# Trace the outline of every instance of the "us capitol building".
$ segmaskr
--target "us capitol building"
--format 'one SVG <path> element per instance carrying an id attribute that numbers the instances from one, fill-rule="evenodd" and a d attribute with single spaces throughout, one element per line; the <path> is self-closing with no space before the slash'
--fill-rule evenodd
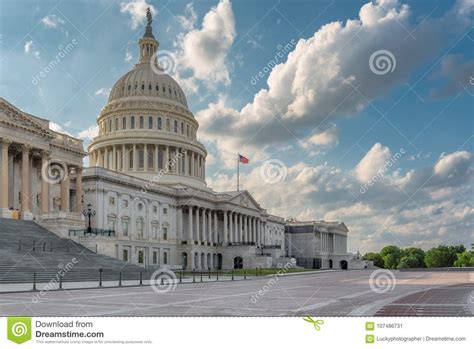
<path id="1" fill-rule="evenodd" d="M 347 268 L 347 229 L 343 223 L 312 222 L 294 223 L 270 214 L 246 191 L 215 192 L 205 184 L 206 147 L 197 140 L 198 122 L 188 107 L 185 94 L 177 82 L 157 65 L 156 56 L 159 45 L 152 32 L 150 13 L 144 36 L 139 41 L 140 59 L 132 70 L 120 77 L 111 90 L 108 102 L 98 115 L 99 134 L 88 147 L 88 153 L 84 152 L 82 140 L 50 130 L 48 121 L 22 111 L 4 99 L 0 98 L 1 177 L 0 217 L 33 220 L 59 235 L 70 238 L 99 253 L 140 265 L 203 270 L 219 268 L 235 268 L 274 267 L 289 261 L 291 257 L 319 260 L 311 266 L 323 268 Z M 83 214 L 86 204 L 90 204 L 95 215 L 91 217 L 92 234 L 86 232 L 87 219 Z M 83 158 L 88 155 L 90 167 L 83 168 Z"/>

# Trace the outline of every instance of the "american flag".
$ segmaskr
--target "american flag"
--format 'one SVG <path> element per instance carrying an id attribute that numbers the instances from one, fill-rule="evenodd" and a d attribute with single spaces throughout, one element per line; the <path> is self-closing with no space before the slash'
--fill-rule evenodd
<path id="1" fill-rule="evenodd" d="M 248 164 L 249 163 L 249 159 L 246 157 L 240 154 L 238 154 L 239 158 L 239 162 L 244 164 Z"/>

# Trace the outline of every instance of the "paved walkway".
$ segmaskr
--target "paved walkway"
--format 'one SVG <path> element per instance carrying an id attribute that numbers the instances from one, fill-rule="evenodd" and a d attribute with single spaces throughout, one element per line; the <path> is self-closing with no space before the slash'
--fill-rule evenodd
<path id="1" fill-rule="evenodd" d="M 323 316 L 367 316 L 374 315 L 388 305 L 411 294 L 428 295 L 435 289 L 444 288 L 445 294 L 449 295 L 449 302 L 458 305 L 465 301 L 467 312 L 459 315 L 470 315 L 474 314 L 471 302 L 474 302 L 474 272 L 394 272 L 395 278 L 387 292 L 375 292 L 370 286 L 371 270 L 363 270 L 275 277 L 257 278 L 246 280 L 223 282 L 186 283 L 174 285 L 167 293 L 158 293 L 150 286 L 58 291 L 46 292 L 42 294 L 35 292 L 0 294 L 0 315 L 65 316 L 304 316 L 308 315 Z M 407 301 L 416 303 L 418 298 L 414 297 Z M 444 315 L 435 311 L 432 315 Z M 450 285 L 460 285 L 449 288 Z"/>

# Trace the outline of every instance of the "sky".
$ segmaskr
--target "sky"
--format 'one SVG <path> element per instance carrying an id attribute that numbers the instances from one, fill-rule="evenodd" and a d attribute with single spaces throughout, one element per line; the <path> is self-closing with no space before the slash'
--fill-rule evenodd
<path id="1" fill-rule="evenodd" d="M 97 132 L 95 119 L 105 105 L 112 85 L 137 62 L 137 43 L 144 31 L 146 7 L 150 7 L 154 15 L 153 32 L 160 43 L 159 56 L 185 91 L 190 109 L 200 124 L 198 137 L 208 149 L 207 184 L 216 191 L 236 190 L 236 154 L 240 152 L 251 160 L 240 168 L 240 187 L 249 191 L 269 213 L 300 220 L 344 221 L 349 229 L 349 251 L 373 251 L 389 244 L 427 248 L 441 244 L 474 243 L 473 158 L 474 32 L 472 28 L 474 0 L 443 1 L 349 0 L 212 1 L 110 0 L 48 1 L 0 0 L 0 95 L 24 111 L 50 120 L 53 129 L 84 139 L 85 146 Z"/>

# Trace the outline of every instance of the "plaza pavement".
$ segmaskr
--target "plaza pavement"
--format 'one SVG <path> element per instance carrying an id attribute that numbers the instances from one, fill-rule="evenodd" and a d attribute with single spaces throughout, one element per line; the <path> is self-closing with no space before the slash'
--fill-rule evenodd
<path id="1" fill-rule="evenodd" d="M 262 277 L 245 280 L 177 284 L 175 288 L 165 293 L 156 293 L 151 286 L 54 291 L 46 292 L 41 295 L 37 292 L 0 293 L 0 316 L 20 315 L 41 316 L 304 316 L 308 315 L 317 316 L 423 315 L 470 316 L 474 315 L 474 272 L 423 271 L 419 272 L 394 272 L 395 280 L 389 280 L 388 288 L 382 285 L 376 292 L 370 287 L 370 277 L 374 270 L 344 271 L 284 276 L 280 277 Z"/>

